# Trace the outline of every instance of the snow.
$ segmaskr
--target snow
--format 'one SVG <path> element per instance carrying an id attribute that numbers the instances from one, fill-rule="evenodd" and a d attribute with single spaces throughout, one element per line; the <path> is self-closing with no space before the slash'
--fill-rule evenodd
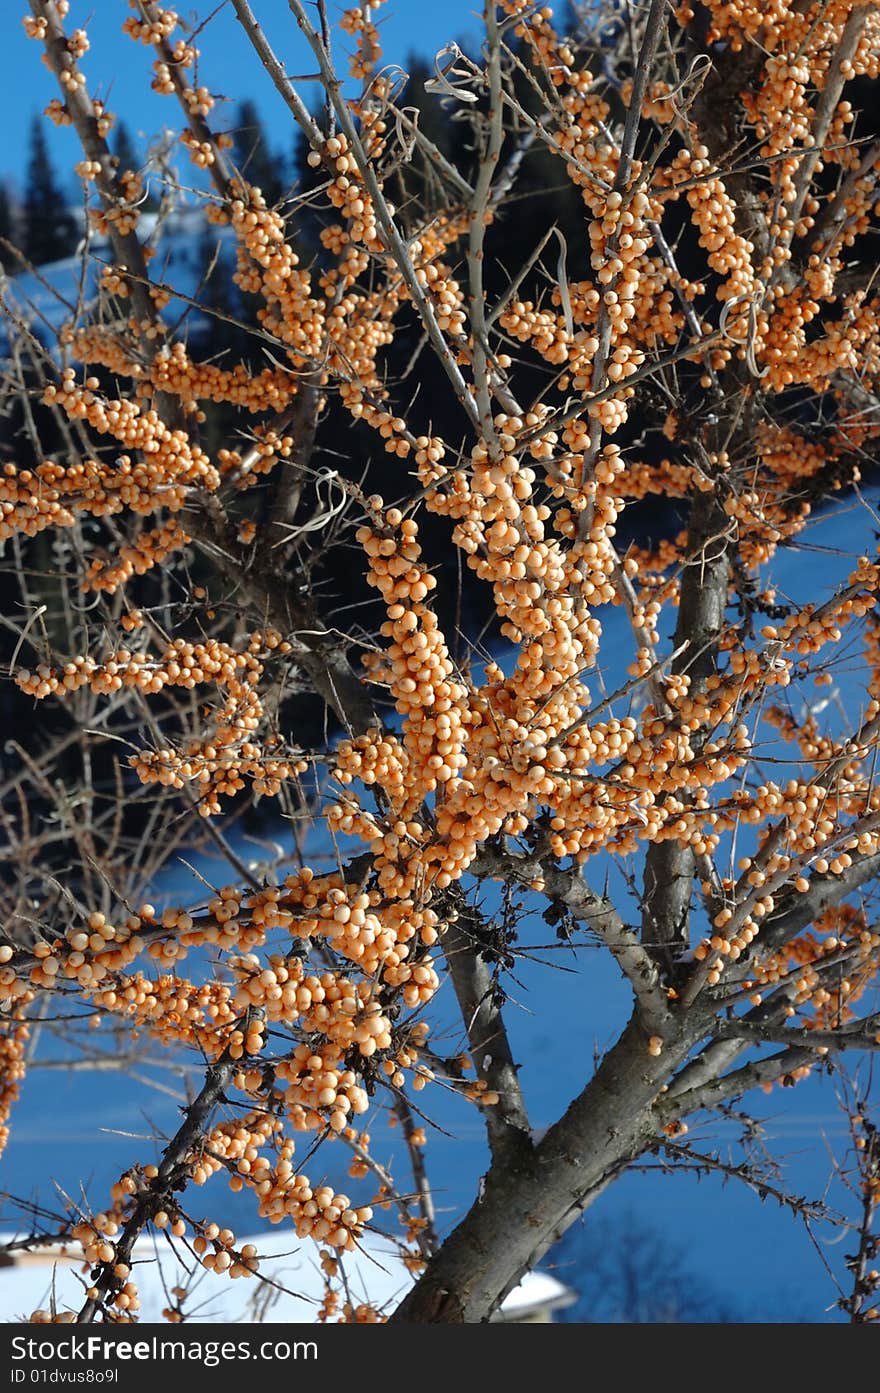
<path id="1" fill-rule="evenodd" d="M 260 1276 L 255 1279 L 234 1279 L 205 1271 L 179 1243 L 174 1251 L 161 1235 L 137 1240 L 131 1265 L 141 1300 L 140 1320 L 151 1322 L 162 1321 L 171 1288 L 182 1284 L 191 1292 L 184 1305 L 191 1318 L 199 1322 L 315 1323 L 325 1288 L 314 1243 L 301 1243 L 287 1230 L 273 1230 L 237 1240 L 238 1247 L 253 1242 L 260 1256 Z M 53 1297 L 58 1311 L 82 1306 L 84 1276 L 81 1263 L 56 1248 L 19 1255 L 14 1265 L 0 1269 L 0 1320 L 27 1319 L 36 1309 L 48 1309 Z M 344 1255 L 345 1269 L 352 1299 L 392 1310 L 413 1281 L 391 1240 L 367 1233 L 354 1253 Z M 498 1319 L 520 1321 L 540 1311 L 569 1304 L 574 1295 L 547 1272 L 529 1272 L 502 1304 Z M 0 1233 L 0 1249 L 15 1236 Z"/>
<path id="2" fill-rule="evenodd" d="M 539 1308 L 553 1309 L 570 1304 L 575 1295 L 569 1289 L 548 1273 L 536 1270 L 526 1274 L 519 1285 L 512 1290 L 501 1305 L 501 1319 L 514 1320 L 520 1319 Z"/>
<path id="3" fill-rule="evenodd" d="M 57 358 L 56 335 L 67 323 L 86 323 L 98 308 L 100 272 L 112 259 L 106 239 L 93 236 L 88 245 L 88 255 L 84 262 L 81 247 L 73 256 L 4 278 L 0 272 L 0 297 L 13 315 L 26 325 Z M 204 234 L 210 233 L 210 246 L 229 244 L 234 235 L 230 229 L 208 225 L 201 209 L 181 208 L 159 222 L 156 213 L 143 213 L 138 231 L 143 242 L 155 242 L 156 251 L 151 272 L 155 279 L 178 293 L 164 311 L 164 319 L 175 322 L 187 308 L 187 300 L 197 300 L 206 261 Z M 190 340 L 206 336 L 211 328 L 210 316 L 193 309 L 187 313 L 186 332 Z M 0 360 L 10 352 L 8 334 L 0 327 Z"/>

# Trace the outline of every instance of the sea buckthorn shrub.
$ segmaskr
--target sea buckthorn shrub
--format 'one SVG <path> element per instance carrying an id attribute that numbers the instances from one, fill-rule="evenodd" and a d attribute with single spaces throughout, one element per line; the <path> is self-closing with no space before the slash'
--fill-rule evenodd
<path id="1" fill-rule="evenodd" d="M 326 1283 L 319 1321 L 482 1320 L 612 1176 L 665 1140 L 686 1160 L 687 1116 L 720 1110 L 753 1087 L 797 1084 L 844 1052 L 880 1045 L 874 999 L 880 947 L 871 883 L 880 865 L 878 553 L 868 524 L 842 572 L 791 598 L 777 570 L 833 493 L 861 510 L 880 427 L 879 289 L 868 267 L 880 200 L 880 150 L 864 94 L 877 94 L 880 10 L 852 0 L 637 5 L 621 52 L 597 54 L 541 5 L 488 0 L 479 60 L 450 45 L 438 54 L 423 98 L 472 128 L 471 160 L 456 166 L 424 132 L 395 70 L 383 67 L 378 4 L 349 7 L 339 22 L 348 80 L 337 79 L 326 37 L 300 0 L 290 6 L 328 101 L 320 122 L 271 50 L 257 4 L 231 4 L 303 139 L 313 184 L 273 205 L 234 163 L 206 57 L 175 10 L 148 0 L 113 6 L 167 112 L 207 221 L 233 251 L 226 273 L 254 309 L 246 355 L 213 354 L 187 338 L 143 223 L 145 172 L 120 168 L 107 143 L 114 115 L 94 94 L 87 19 L 64 0 L 31 0 L 23 25 L 60 86 L 45 115 L 76 132 L 88 225 L 107 242 L 99 313 L 76 309 L 51 354 L 34 354 L 28 327 L 10 304 L 11 389 L 23 421 L 0 471 L 0 537 L 19 590 L 8 659 L 14 707 L 39 724 L 39 741 L 18 741 L 1 797 L 10 854 L 0 946 L 0 1147 L 8 1137 L 34 1022 L 61 1022 L 88 1059 L 106 1037 L 126 1064 L 149 1045 L 196 1069 L 200 1083 L 155 1165 L 134 1159 L 93 1213 L 78 1204 L 56 1232 L 85 1266 L 82 1307 L 34 1312 L 33 1320 L 137 1320 L 133 1243 L 153 1228 L 212 1273 L 259 1280 L 259 1250 L 205 1215 L 221 1182 L 315 1253 Z M 595 1069 L 573 1060 L 570 1110 L 536 1134 L 505 1021 L 509 981 L 531 971 L 526 938 L 541 915 L 581 968 L 587 944 L 609 951 L 630 987 L 633 1015 Z M 492 1161 L 473 1208 L 439 1232 L 431 1192 L 431 1101 L 443 1088 L 482 1116 Z M 572 194 L 576 228 L 507 265 L 504 238 L 524 169 L 535 153 Z M 392 1213 L 413 1288 L 395 1311 L 352 1299 L 345 1266 L 379 1214 Z M 196 883 L 186 902 L 156 905 L 165 863 L 209 846 L 227 862 L 223 886 Z M 272 799 L 286 843 L 256 873 L 237 848 L 236 821 Z M 444 199 L 406 197 L 408 165 L 429 165 Z M 439 992 L 461 1008 L 458 1038 L 431 1034 Z M 455 621 L 435 553 L 438 535 L 461 576 Z M 333 599 L 322 566 L 342 552 L 351 594 Z M 484 644 L 467 612 L 478 589 L 494 616 Z M 400 1130 L 393 1173 L 377 1136 L 377 1114 Z M 326 421 L 346 419 L 346 456 L 327 444 Z M 189 1289 L 169 1293 L 168 1321 L 189 1317 Z M 324 1171 L 342 1154 L 352 1184 L 339 1191 Z M 300 722 L 303 697 L 321 703 L 321 721 Z"/>

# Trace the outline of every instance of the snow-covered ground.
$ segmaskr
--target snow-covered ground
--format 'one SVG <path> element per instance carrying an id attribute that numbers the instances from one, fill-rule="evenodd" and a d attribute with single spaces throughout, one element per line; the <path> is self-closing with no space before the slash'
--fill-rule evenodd
<path id="1" fill-rule="evenodd" d="M 133 1252 L 132 1275 L 140 1293 L 140 1320 L 161 1322 L 163 1310 L 176 1303 L 173 1288 L 185 1288 L 187 1294 L 182 1303 L 188 1319 L 202 1322 L 315 1323 L 324 1293 L 324 1284 L 314 1244 L 302 1244 L 282 1228 L 238 1240 L 239 1246 L 254 1243 L 260 1258 L 259 1276 L 235 1280 L 203 1269 L 179 1244 L 175 1249 L 160 1236 L 139 1239 Z M 36 1310 L 71 1310 L 82 1305 L 88 1280 L 82 1262 L 54 1248 L 21 1255 L 14 1265 L 0 1269 L 0 1320 L 28 1319 Z M 367 1234 L 354 1253 L 346 1257 L 346 1275 L 352 1304 L 368 1301 L 380 1309 L 392 1310 L 413 1281 L 392 1242 Z M 547 1272 L 530 1272 L 505 1300 L 496 1319 L 519 1322 L 548 1316 L 571 1301 L 572 1293 Z M 15 1235 L 0 1234 L 0 1248 Z"/>
<path id="2" fill-rule="evenodd" d="M 58 332 L 69 323 L 86 323 L 98 305 L 98 284 L 102 268 L 112 260 L 106 241 L 99 237 L 91 238 L 86 258 L 79 254 L 10 276 L 0 276 L 0 298 L 12 315 L 29 328 L 50 351 L 54 349 Z M 178 292 L 164 312 L 165 320 L 175 323 L 186 312 L 186 331 L 191 340 L 206 336 L 211 329 L 211 317 L 187 304 L 198 300 L 206 265 L 210 263 L 216 244 L 228 247 L 233 237 L 231 229 L 208 225 L 201 208 L 184 208 L 172 212 L 158 224 L 156 213 L 143 213 L 138 230 L 142 241 L 155 243 L 156 254 L 152 263 L 152 278 Z M 5 319 L 0 320 L 0 360 L 11 351 Z"/>

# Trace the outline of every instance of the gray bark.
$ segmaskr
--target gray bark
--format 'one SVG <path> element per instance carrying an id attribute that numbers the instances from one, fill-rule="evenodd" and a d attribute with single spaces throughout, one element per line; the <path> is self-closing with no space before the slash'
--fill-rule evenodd
<path id="1" fill-rule="evenodd" d="M 671 1068 L 683 1060 L 700 1026 L 692 1019 L 656 1058 L 648 1052 L 648 1034 L 634 1017 L 580 1095 L 538 1144 L 506 1168 L 491 1167 L 481 1195 L 392 1316 L 394 1322 L 474 1323 L 487 1320 L 506 1295 L 608 1183 L 652 1142 L 657 1131 L 652 1109 Z"/>

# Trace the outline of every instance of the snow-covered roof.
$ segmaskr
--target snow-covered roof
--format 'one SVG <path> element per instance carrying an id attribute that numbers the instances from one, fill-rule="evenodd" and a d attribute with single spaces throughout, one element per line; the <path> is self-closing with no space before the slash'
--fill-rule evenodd
<path id="1" fill-rule="evenodd" d="M 184 1305 L 190 1319 L 201 1322 L 314 1323 L 325 1289 L 315 1244 L 299 1241 L 290 1229 L 279 1228 L 237 1241 L 237 1246 L 253 1243 L 260 1257 L 260 1276 L 255 1279 L 233 1279 L 204 1270 L 178 1243 L 175 1252 L 162 1236 L 140 1238 L 134 1248 L 131 1277 L 137 1284 L 141 1300 L 140 1320 L 161 1321 L 172 1287 L 186 1286 L 190 1293 Z M 42 1248 L 30 1253 L 12 1254 L 15 1262 L 0 1269 L 0 1322 L 26 1319 L 36 1310 L 49 1308 L 53 1299 L 58 1310 L 80 1307 L 87 1279 L 82 1262 L 58 1249 Z M 354 1252 L 343 1257 L 348 1284 L 354 1302 L 370 1300 L 375 1306 L 393 1308 L 413 1280 L 393 1243 L 376 1235 L 365 1235 Z M 504 1300 L 497 1319 L 521 1321 L 537 1312 L 568 1304 L 573 1299 L 570 1291 L 547 1272 L 532 1271 Z M 0 1234 L 0 1249 L 14 1237 Z"/>
<path id="2" fill-rule="evenodd" d="M 533 1270 L 525 1274 L 518 1286 L 511 1291 L 502 1304 L 497 1317 L 503 1320 L 514 1321 L 523 1319 L 539 1309 L 550 1310 L 558 1309 L 571 1305 L 576 1299 L 575 1293 L 550 1274 L 539 1270 Z"/>

